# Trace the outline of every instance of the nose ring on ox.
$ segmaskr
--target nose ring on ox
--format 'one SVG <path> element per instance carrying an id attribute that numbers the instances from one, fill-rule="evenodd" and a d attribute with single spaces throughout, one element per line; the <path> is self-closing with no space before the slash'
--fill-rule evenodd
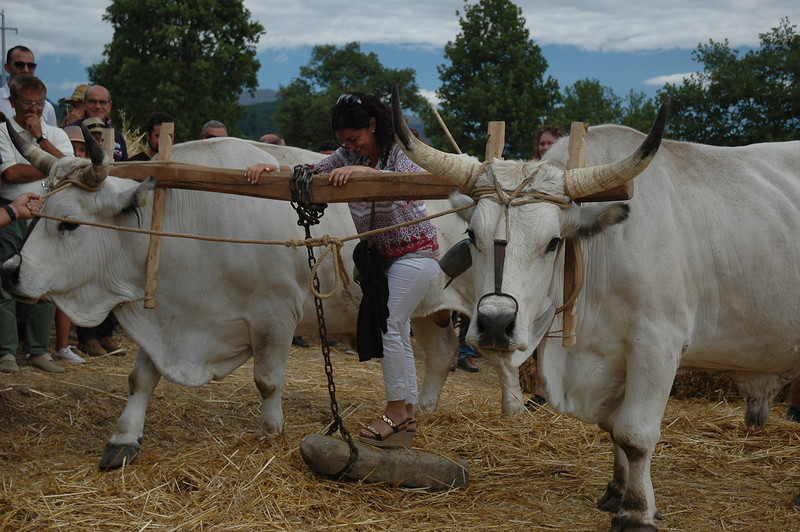
<path id="1" fill-rule="evenodd" d="M 517 300 L 509 294 L 502 292 L 502 287 L 505 253 L 507 240 L 494 240 L 494 259 L 495 281 L 494 292 L 482 296 L 479 300 L 477 306 L 477 315 L 476 324 L 478 332 L 478 339 L 480 347 L 507 349 L 511 348 L 511 339 L 514 335 L 515 327 L 519 306 Z"/>

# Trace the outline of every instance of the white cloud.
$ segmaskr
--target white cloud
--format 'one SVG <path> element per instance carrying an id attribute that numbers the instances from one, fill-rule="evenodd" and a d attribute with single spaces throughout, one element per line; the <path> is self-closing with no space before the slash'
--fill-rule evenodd
<path id="1" fill-rule="evenodd" d="M 440 105 L 440 98 L 436 94 L 435 90 L 420 89 L 418 94 L 436 106 Z"/>
<path id="2" fill-rule="evenodd" d="M 658 76 L 644 80 L 644 84 L 660 87 L 668 83 L 674 85 L 678 85 L 682 84 L 684 80 L 697 73 L 690 72 L 688 73 L 681 73 Z"/>

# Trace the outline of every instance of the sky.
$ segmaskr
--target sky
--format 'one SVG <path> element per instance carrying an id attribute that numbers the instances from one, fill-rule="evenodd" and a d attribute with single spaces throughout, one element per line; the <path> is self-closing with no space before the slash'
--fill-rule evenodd
<path id="1" fill-rule="evenodd" d="M 548 64 L 547 74 L 557 80 L 562 89 L 580 79 L 593 78 L 623 97 L 632 90 L 652 97 L 666 82 L 679 83 L 683 77 L 702 68 L 693 60 L 692 51 L 711 40 L 745 51 L 759 46 L 759 34 L 768 32 L 787 16 L 792 24 L 800 23 L 800 0 L 586 0 L 551 2 L 536 0 L 517 0 L 532 40 L 539 45 Z M 349 0 L 244 0 L 245 7 L 268 30 L 256 46 L 261 66 L 258 76 L 259 89 L 276 89 L 291 82 L 308 62 L 313 46 L 323 44 L 339 45 L 358 40 L 363 52 L 375 52 L 385 68 L 415 68 L 422 94 L 435 101 L 435 91 L 440 85 L 437 66 L 448 64 L 443 47 L 460 33 L 458 10 L 463 16 L 465 0 L 372 0 L 366 3 Z M 33 49 L 39 66 L 36 73 L 47 86 L 50 101 L 70 95 L 77 84 L 88 82 L 86 67 L 101 61 L 104 47 L 114 36 L 111 26 L 101 19 L 110 0 L 4 0 L 0 5 L 5 17 L 5 32 L 5 50 L 19 43 Z"/>

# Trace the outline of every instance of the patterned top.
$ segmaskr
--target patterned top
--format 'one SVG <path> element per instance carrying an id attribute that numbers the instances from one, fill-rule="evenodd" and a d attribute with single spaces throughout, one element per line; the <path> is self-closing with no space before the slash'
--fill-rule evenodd
<path id="1" fill-rule="evenodd" d="M 375 246 L 386 260 L 393 261 L 403 257 L 438 258 L 439 252 L 436 229 L 430 221 L 426 221 L 377 234 L 373 236 Z M 375 229 L 386 227 L 418 219 L 427 216 L 426 206 L 424 200 L 405 200 L 401 201 L 375 202 Z M 313 166 L 322 173 L 327 173 L 336 168 L 353 165 L 370 166 L 370 159 L 360 157 L 344 147 L 340 148 L 318 163 Z M 419 172 L 423 170 L 407 157 L 397 144 L 393 142 L 386 164 L 380 159 L 375 169 L 386 172 Z M 356 229 L 359 233 L 369 231 L 372 202 L 350 202 L 349 206 Z"/>

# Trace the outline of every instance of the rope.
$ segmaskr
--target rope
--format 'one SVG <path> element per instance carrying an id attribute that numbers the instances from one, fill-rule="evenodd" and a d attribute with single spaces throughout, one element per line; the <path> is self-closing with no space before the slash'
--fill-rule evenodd
<path id="1" fill-rule="evenodd" d="M 461 211 L 473 206 L 473 203 L 414 220 L 342 238 L 337 238 L 327 234 L 317 238 L 277 240 L 243 239 L 224 237 L 215 237 L 193 234 L 159 231 L 121 226 L 96 222 L 83 221 L 72 218 L 64 218 L 41 213 L 34 213 L 34 216 L 60 222 L 83 225 L 126 232 L 154 235 L 166 237 L 193 239 L 203 241 L 242 244 L 269 245 L 280 245 L 293 248 L 321 246 L 325 248 L 313 268 L 309 277 L 309 286 L 313 295 L 322 299 L 332 298 L 338 290 L 341 282 L 345 289 L 349 287 L 350 279 L 345 267 L 341 252 L 342 246 L 348 241 L 365 238 L 371 235 L 393 230 Z M 313 286 L 313 279 L 324 259 L 330 254 L 334 263 L 334 288 L 326 294 L 322 294 Z M 58 185 L 60 189 L 75 183 L 71 179 L 69 183 Z M 56 190 L 54 189 L 46 195 L 52 195 Z"/>

